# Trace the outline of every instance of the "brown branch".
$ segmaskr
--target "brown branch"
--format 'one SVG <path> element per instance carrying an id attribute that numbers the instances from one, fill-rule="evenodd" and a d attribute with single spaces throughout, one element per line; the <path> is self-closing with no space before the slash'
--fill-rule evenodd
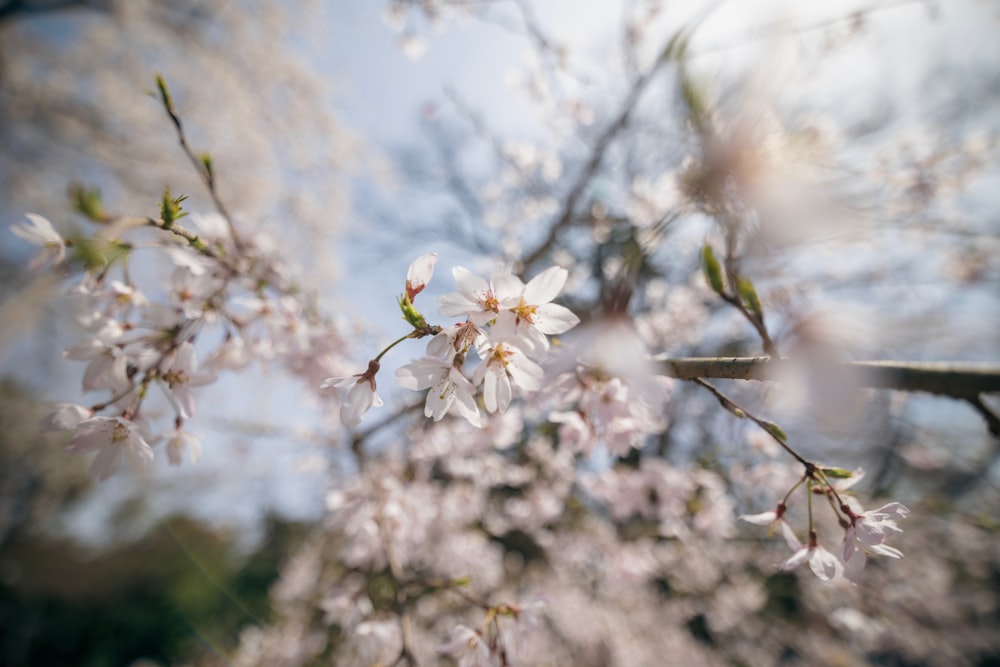
<path id="1" fill-rule="evenodd" d="M 860 361 L 827 364 L 832 375 L 852 383 L 858 387 L 880 388 L 911 392 L 923 392 L 966 400 L 973 400 L 981 394 L 1000 392 L 1000 364 L 990 363 L 981 364 L 948 362 Z M 780 371 L 794 367 L 798 362 L 791 359 L 775 359 L 765 357 L 736 357 L 659 359 L 657 371 L 667 376 L 685 380 L 701 378 L 776 381 Z"/>
<path id="2" fill-rule="evenodd" d="M 616 117 L 604 130 L 597 139 L 589 159 L 565 197 L 562 207 L 555 221 L 550 227 L 545 239 L 533 250 L 527 253 L 521 263 L 521 271 L 526 272 L 536 263 L 542 259 L 555 243 L 559 236 L 573 221 L 576 208 L 587 187 L 597 172 L 609 147 L 618 134 L 626 129 L 635 110 L 639 99 L 654 77 L 670 62 L 678 58 L 677 46 L 692 33 L 699 23 L 708 16 L 706 11 L 688 27 L 676 32 L 651 67 L 634 81 Z"/>

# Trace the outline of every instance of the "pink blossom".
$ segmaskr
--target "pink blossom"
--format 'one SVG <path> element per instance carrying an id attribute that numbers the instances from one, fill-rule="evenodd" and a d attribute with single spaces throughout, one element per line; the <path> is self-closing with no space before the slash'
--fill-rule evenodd
<path id="1" fill-rule="evenodd" d="M 207 385 L 215 381 L 215 374 L 198 372 L 194 346 L 189 342 L 184 342 L 178 348 L 175 353 L 170 367 L 164 372 L 163 377 L 168 384 L 179 415 L 185 419 L 194 416 L 195 404 L 192 387 Z"/>
<path id="2" fill-rule="evenodd" d="M 83 421 L 90 418 L 93 414 L 93 411 L 76 404 L 64 403 L 60 403 L 55 405 L 55 410 L 47 415 L 42 421 L 40 427 L 43 432 L 70 430 L 74 429 Z"/>
<path id="3" fill-rule="evenodd" d="M 430 357 L 424 357 L 402 367 L 396 371 L 397 381 L 400 386 L 413 390 L 429 389 L 426 399 L 425 415 L 439 421 L 446 414 L 453 409 L 477 428 L 482 426 L 482 418 L 474 397 L 476 387 L 448 361 Z"/>
<path id="4" fill-rule="evenodd" d="M 843 567 L 839 559 L 833 554 L 818 544 L 816 531 L 810 531 L 809 541 L 807 545 L 798 544 L 797 539 L 784 522 L 782 522 L 783 529 L 786 539 L 793 548 L 798 547 L 794 554 L 782 564 L 782 569 L 786 571 L 792 570 L 804 563 L 808 563 L 811 570 L 821 581 L 830 581 L 843 574 Z"/>
<path id="5" fill-rule="evenodd" d="M 476 325 L 482 326 L 495 319 L 500 309 L 499 292 L 501 296 L 512 293 L 513 289 L 507 289 L 511 277 L 509 269 L 495 272 L 489 282 L 473 274 L 462 266 L 456 266 L 451 270 L 459 291 L 439 297 L 441 315 L 448 317 L 466 316 Z"/>
<path id="6" fill-rule="evenodd" d="M 377 394 L 375 377 L 380 367 L 379 361 L 371 360 L 367 370 L 363 373 L 347 377 L 334 377 L 328 378 L 321 383 L 320 388 L 334 388 L 343 389 L 348 388 L 347 394 L 341 405 L 340 416 L 341 422 L 350 428 L 358 425 L 366 412 L 374 406 L 379 408 L 384 404 Z"/>
<path id="7" fill-rule="evenodd" d="M 561 267 L 551 267 L 534 278 L 525 285 L 518 277 L 512 275 L 504 279 L 503 286 L 505 292 L 497 295 L 500 309 L 493 334 L 496 340 L 507 340 L 515 338 L 522 340 L 530 351 L 546 351 L 549 345 L 546 334 L 562 334 L 579 323 L 579 318 L 567 308 L 550 302 L 559 294 L 567 279 L 569 273 Z"/>
<path id="8" fill-rule="evenodd" d="M 200 459 L 202 448 L 200 438 L 181 429 L 177 429 L 163 435 L 167 438 L 167 456 L 171 465 L 180 465 L 183 459 L 184 451 L 188 449 L 190 462 L 195 463 Z"/>
<path id="9" fill-rule="evenodd" d="M 26 241 L 42 248 L 29 264 L 29 268 L 33 270 L 42 266 L 51 261 L 56 264 L 62 262 L 65 257 L 66 242 L 47 219 L 40 215 L 32 213 L 25 213 L 29 222 L 11 226 L 11 232 Z"/>
<path id="10" fill-rule="evenodd" d="M 84 360 L 90 362 L 84 373 L 83 387 L 86 391 L 107 389 L 117 393 L 128 389 L 131 385 L 127 375 L 127 359 L 118 343 L 123 331 L 121 324 L 108 318 L 102 325 L 95 335 L 67 349 L 64 354 L 66 358 L 73 360 Z"/>
<path id="11" fill-rule="evenodd" d="M 476 370 L 473 381 L 477 384 L 483 383 L 484 387 L 483 397 L 487 411 L 493 413 L 506 410 L 510 403 L 512 396 L 511 380 L 522 389 L 529 391 L 535 391 L 540 388 L 543 371 L 539 366 L 526 357 L 523 351 L 516 347 L 498 342 L 495 346 L 477 350 L 484 360 Z"/>
<path id="12" fill-rule="evenodd" d="M 854 583 L 858 582 L 867 560 L 867 554 L 872 553 L 898 559 L 904 557 L 901 551 L 883 543 L 891 534 L 903 532 L 895 522 L 905 517 L 909 512 L 908 508 L 897 502 L 892 502 L 872 511 L 864 512 L 860 505 L 851 497 L 840 508 L 848 517 L 849 523 L 845 531 L 843 546 L 843 558 L 845 569 L 845 576 Z"/>
<path id="13" fill-rule="evenodd" d="M 153 460 L 153 451 L 140 433 L 137 425 L 133 422 L 117 417 L 94 417 L 79 423 L 73 437 L 67 445 L 67 451 L 74 454 L 94 450 L 99 451 L 92 464 L 91 471 L 94 478 L 102 481 L 107 479 L 117 471 L 123 457 L 133 469 L 140 469 Z"/>
<path id="14" fill-rule="evenodd" d="M 470 348 L 486 345 L 487 339 L 485 332 L 472 322 L 468 321 L 460 323 L 447 328 L 435 335 L 427 345 L 427 354 L 450 361 L 457 355 L 467 353 Z"/>
<path id="15" fill-rule="evenodd" d="M 491 652 L 479 632 L 461 624 L 454 627 L 449 641 L 437 647 L 437 652 L 450 656 L 458 662 L 459 667 L 492 667 Z"/>
<path id="16" fill-rule="evenodd" d="M 421 292 L 432 277 L 434 268 L 437 262 L 438 258 L 437 254 L 432 252 L 423 255 L 414 260 L 409 267 L 406 276 L 406 294 L 408 299 L 412 302 L 417 294 Z"/>

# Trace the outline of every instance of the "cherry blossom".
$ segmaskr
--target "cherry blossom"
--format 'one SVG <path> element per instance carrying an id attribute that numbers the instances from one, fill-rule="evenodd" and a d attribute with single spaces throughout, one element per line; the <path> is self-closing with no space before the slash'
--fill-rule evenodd
<path id="1" fill-rule="evenodd" d="M 375 377 L 380 367 L 379 362 L 372 360 L 369 364 L 368 369 L 363 373 L 347 377 L 329 377 L 320 384 L 320 388 L 329 388 L 348 389 L 347 394 L 342 403 L 340 413 L 341 422 L 348 427 L 353 427 L 358 425 L 367 411 L 373 407 L 381 407 L 383 402 L 376 392 L 376 384 Z"/>
<path id="2" fill-rule="evenodd" d="M 40 215 L 32 213 L 25 213 L 28 223 L 12 225 L 10 229 L 13 234 L 34 245 L 42 247 L 40 251 L 29 263 L 29 269 L 36 269 L 50 262 L 57 264 L 62 262 L 65 258 L 66 242 L 47 219 Z"/>
<path id="3" fill-rule="evenodd" d="M 845 575 L 849 580 L 856 584 L 859 580 L 867 560 L 867 554 L 872 553 L 898 559 L 904 557 L 901 551 L 884 543 L 891 534 L 902 532 L 895 521 L 906 517 L 910 510 L 898 502 L 889 503 L 875 510 L 864 512 L 859 503 L 853 498 L 848 498 L 841 508 L 849 518 L 849 523 L 846 528 L 843 546 L 843 556 Z"/>
<path id="4" fill-rule="evenodd" d="M 453 628 L 449 641 L 437 647 L 437 652 L 452 657 L 460 667 L 492 667 L 496 664 L 491 657 L 491 652 L 480 634 L 467 626 L 459 624 Z"/>
<path id="5" fill-rule="evenodd" d="M 40 427 L 43 432 L 71 430 L 75 429 L 81 422 L 93 416 L 92 410 L 76 404 L 66 403 L 60 403 L 55 406 L 54 411 L 47 415 L 42 421 Z"/>
<path id="6" fill-rule="evenodd" d="M 787 541 L 795 548 L 797 544 L 796 552 L 781 565 L 782 569 L 786 571 L 793 570 L 804 563 L 808 563 L 811 570 L 821 581 L 830 581 L 840 576 L 843 572 L 843 566 L 838 558 L 819 544 L 815 530 L 810 531 L 808 545 L 799 544 L 796 538 L 790 529 L 785 528 L 787 524 L 782 523 L 783 531 Z"/>
<path id="7" fill-rule="evenodd" d="M 193 416 L 195 411 L 195 403 L 192 387 L 203 386 L 216 381 L 216 376 L 211 373 L 198 372 L 194 346 L 189 342 L 184 342 L 178 347 L 168 368 L 163 374 L 163 378 L 168 384 L 172 398 L 176 405 L 179 415 L 184 418 L 189 418 Z"/>
<path id="8" fill-rule="evenodd" d="M 488 339 L 486 333 L 478 326 L 474 324 L 470 319 L 465 322 L 456 324 L 443 330 L 432 338 L 427 347 L 427 354 L 450 361 L 457 355 L 465 355 L 471 348 L 485 345 Z"/>
<path id="9" fill-rule="evenodd" d="M 467 316 L 469 320 L 477 325 L 482 326 L 495 319 L 500 310 L 500 297 L 510 297 L 516 288 L 510 282 L 512 278 L 509 268 L 496 271 L 489 282 L 473 274 L 467 269 L 461 266 L 456 266 L 451 270 L 459 291 L 442 296 L 438 300 L 441 305 L 440 312 L 445 317 Z"/>
<path id="10" fill-rule="evenodd" d="M 551 302 L 563 288 L 569 273 L 561 267 L 551 267 L 530 280 L 526 285 L 516 276 L 505 277 L 502 283 L 504 292 L 498 294 L 500 310 L 492 333 L 497 340 L 521 339 L 532 350 L 548 350 L 549 343 L 546 334 L 561 334 L 576 326 L 581 320 L 566 307 Z"/>
<path id="11" fill-rule="evenodd" d="M 491 413 L 507 410 L 512 398 L 512 382 L 525 391 L 535 391 L 540 388 L 543 375 L 542 368 L 529 359 L 518 347 L 503 343 L 498 343 L 492 347 L 484 346 L 478 351 L 485 361 L 477 367 L 473 380 L 477 385 L 482 383 L 484 387 L 483 397 L 486 409 Z"/>
<path id="12" fill-rule="evenodd" d="M 118 417 L 105 417 L 97 416 L 84 421 L 79 424 L 73 437 L 67 445 L 67 451 L 74 454 L 97 450 L 98 453 L 92 464 L 91 471 L 94 478 L 102 481 L 107 479 L 117 471 L 123 457 L 132 468 L 138 470 L 153 460 L 153 451 L 141 434 L 137 423 Z"/>
<path id="13" fill-rule="evenodd" d="M 407 272 L 406 279 L 406 296 L 412 302 L 417 295 L 423 290 L 432 277 L 434 268 L 437 262 L 438 258 L 437 254 L 432 252 L 421 256 L 412 262 Z"/>
<path id="14" fill-rule="evenodd" d="M 183 459 L 184 451 L 187 450 L 190 462 L 195 464 L 200 458 L 202 449 L 201 442 L 199 437 L 179 428 L 163 435 L 167 440 L 167 456 L 171 465 L 180 465 Z"/>
<path id="15" fill-rule="evenodd" d="M 124 391 L 132 385 L 127 376 L 127 358 L 119 344 L 123 331 L 122 325 L 113 320 L 104 320 L 104 324 L 94 335 L 67 349 L 64 354 L 67 359 L 89 361 L 83 377 L 83 388 L 88 391 L 106 389 L 116 392 Z"/>
<path id="16" fill-rule="evenodd" d="M 453 409 L 477 428 L 482 425 L 482 418 L 474 397 L 475 387 L 460 371 L 447 361 L 431 357 L 424 357 L 401 367 L 396 372 L 397 382 L 402 387 L 413 390 L 429 389 L 426 400 L 425 415 L 438 421 L 446 414 Z"/>

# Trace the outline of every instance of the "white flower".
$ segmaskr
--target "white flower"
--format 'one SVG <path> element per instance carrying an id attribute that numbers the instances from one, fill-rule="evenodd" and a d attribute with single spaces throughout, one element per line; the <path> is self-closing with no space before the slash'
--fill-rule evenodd
<path id="1" fill-rule="evenodd" d="M 507 285 L 512 278 L 509 269 L 495 272 L 489 282 L 473 274 L 462 266 L 456 266 L 451 270 L 459 291 L 439 297 L 441 315 L 448 317 L 466 316 L 476 325 L 483 326 L 495 318 L 499 312 L 500 304 L 497 294 L 506 295 L 512 294 L 516 290 L 516 285 Z"/>
<path id="2" fill-rule="evenodd" d="M 165 434 L 167 441 L 167 455 L 169 462 L 173 465 L 178 465 L 182 462 L 184 450 L 189 449 L 189 457 L 192 464 L 197 462 L 200 458 L 202 449 L 200 438 L 181 429 L 178 429 Z"/>
<path id="3" fill-rule="evenodd" d="M 783 501 L 778 503 L 775 510 L 765 512 L 753 515 L 740 515 L 739 519 L 755 525 L 765 525 L 769 526 L 772 533 L 781 521 L 783 533 L 787 541 L 789 533 L 793 539 L 790 543 L 793 549 L 798 549 L 798 542 L 793 533 L 785 522 L 784 516 L 788 509 L 786 504 Z"/>
<path id="4" fill-rule="evenodd" d="M 450 640 L 436 648 L 437 652 L 448 655 L 455 659 L 460 667 L 489 667 L 493 665 L 489 649 L 479 633 L 464 625 L 458 625 L 453 628 Z"/>
<path id="5" fill-rule="evenodd" d="M 530 351 L 546 351 L 549 345 L 546 334 L 561 334 L 578 324 L 580 319 L 566 307 L 551 303 L 564 286 L 569 273 L 561 267 L 551 267 L 535 277 L 526 285 L 514 275 L 505 276 L 501 285 L 504 291 L 497 294 L 500 308 L 492 334 L 496 340 L 508 340 L 516 337 L 525 342 Z"/>
<path id="6" fill-rule="evenodd" d="M 903 532 L 895 522 L 905 517 L 909 512 L 908 508 L 897 502 L 893 502 L 866 513 L 853 498 L 847 498 L 848 502 L 840 507 L 848 517 L 850 522 L 845 531 L 843 547 L 843 557 L 846 577 L 854 583 L 858 582 L 867 560 L 867 554 L 872 553 L 898 559 L 904 557 L 901 551 L 883 543 L 892 533 Z"/>
<path id="7" fill-rule="evenodd" d="M 465 376 L 448 361 L 431 357 L 425 357 L 399 368 L 396 372 L 398 384 L 406 389 L 417 390 L 429 389 L 425 406 L 425 415 L 438 421 L 452 409 L 476 427 L 482 427 L 482 418 L 475 400 L 475 387 Z"/>
<path id="8" fill-rule="evenodd" d="M 66 242 L 47 219 L 34 213 L 25 213 L 29 223 L 11 226 L 11 232 L 26 241 L 42 248 L 29 264 L 29 269 L 35 269 L 51 261 L 57 264 L 63 261 L 65 254 Z"/>
<path id="9" fill-rule="evenodd" d="M 212 276 L 197 274 L 187 266 L 178 266 L 171 274 L 170 296 L 172 301 L 183 310 L 185 317 L 193 319 L 208 315 L 213 309 L 212 299 L 216 298 L 223 286 L 223 282 L 219 279 Z"/>
<path id="10" fill-rule="evenodd" d="M 90 418 L 93 414 L 93 411 L 76 404 L 64 403 L 60 403 L 55 405 L 55 410 L 46 416 L 41 422 L 40 427 L 43 432 L 70 430 L 74 429 L 83 421 Z"/>
<path id="11" fill-rule="evenodd" d="M 118 280 L 112 280 L 109 284 L 109 288 L 116 304 L 126 309 L 134 307 L 139 308 L 147 307 L 151 304 L 146 297 L 132 286 L 124 283 Z"/>
<path id="12" fill-rule="evenodd" d="M 570 411 L 553 411 L 549 413 L 548 418 L 552 423 L 560 424 L 558 432 L 560 445 L 570 447 L 572 451 L 577 452 L 583 451 L 589 453 L 596 439 L 593 426 L 585 420 L 578 410 Z"/>
<path id="13" fill-rule="evenodd" d="M 422 291 L 433 275 L 433 271 L 438 259 L 437 254 L 432 252 L 421 256 L 412 262 L 408 269 L 406 277 L 406 294 L 408 299 L 412 302 L 417 294 Z"/>
<path id="14" fill-rule="evenodd" d="M 136 424 L 121 418 L 95 417 L 79 423 L 73 437 L 67 445 L 67 451 L 74 454 L 94 450 L 99 450 L 92 464 L 91 471 L 94 478 L 103 481 L 115 473 L 120 466 L 123 456 L 132 468 L 138 470 L 153 459 L 153 452 L 150 446 L 142 437 Z"/>
<path id="15" fill-rule="evenodd" d="M 458 355 L 464 355 L 474 346 L 479 347 L 486 344 L 487 338 L 485 332 L 472 322 L 468 321 L 456 324 L 443 330 L 432 338 L 427 346 L 427 355 L 438 357 L 450 362 Z"/>
<path id="16" fill-rule="evenodd" d="M 194 415 L 195 405 L 194 397 L 191 387 L 202 386 L 213 382 L 217 379 L 213 373 L 198 373 L 194 346 L 189 342 L 184 342 L 177 349 L 171 364 L 167 371 L 163 374 L 163 378 L 168 384 L 179 415 L 184 418 L 189 418 Z"/>
<path id="17" fill-rule="evenodd" d="M 519 348 L 499 342 L 491 348 L 485 346 L 477 351 L 483 359 L 483 363 L 477 367 L 474 377 L 474 384 L 484 383 L 483 398 L 487 411 L 493 413 L 506 410 L 512 398 L 511 380 L 520 387 L 528 391 L 535 391 L 540 388 L 543 371 L 539 366 L 527 358 Z"/>
<path id="18" fill-rule="evenodd" d="M 107 319 L 95 335 L 67 349 L 64 354 L 67 359 L 90 361 L 83 378 L 83 388 L 88 391 L 106 389 L 116 392 L 127 390 L 131 385 L 127 375 L 127 359 L 117 343 L 123 332 L 123 328 L 117 321 Z"/>
<path id="19" fill-rule="evenodd" d="M 808 546 L 800 544 L 794 535 L 784 522 L 782 522 L 783 530 L 786 539 L 792 547 L 797 549 L 793 555 L 783 563 L 782 570 L 789 571 L 804 563 L 808 563 L 811 570 L 821 581 L 831 581 L 842 574 L 843 568 L 839 559 L 834 555 L 818 544 L 818 539 L 815 531 L 810 531 Z"/>
<path id="20" fill-rule="evenodd" d="M 380 363 L 372 359 L 366 372 L 348 377 L 334 377 L 328 378 L 321 383 L 320 388 L 336 388 L 341 389 L 349 387 L 347 394 L 341 405 L 340 416 L 341 422 L 350 428 L 359 424 L 364 414 L 372 407 L 380 407 L 384 404 L 376 392 L 375 376 L 380 368 Z"/>

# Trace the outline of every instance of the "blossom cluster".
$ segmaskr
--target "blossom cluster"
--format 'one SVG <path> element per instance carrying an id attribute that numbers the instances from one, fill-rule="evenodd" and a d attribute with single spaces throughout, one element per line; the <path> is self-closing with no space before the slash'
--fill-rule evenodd
<path id="1" fill-rule="evenodd" d="M 229 223 L 220 215 L 192 216 L 190 227 L 182 227 L 171 216 L 180 217 L 179 200 L 164 199 L 179 208 L 159 218 L 124 218 L 105 221 L 92 238 L 72 238 L 59 233 L 47 218 L 29 213 L 28 222 L 11 228 L 16 235 L 41 248 L 29 266 L 37 270 L 48 264 L 67 284 L 64 297 L 82 336 L 64 352 L 65 359 L 87 363 L 82 376 L 82 391 L 103 393 L 105 398 L 93 403 L 68 402 L 57 404 L 41 425 L 46 431 L 72 431 L 67 450 L 73 453 L 97 452 L 90 469 L 96 479 L 104 480 L 115 474 L 123 460 L 138 470 L 154 459 L 154 448 L 164 442 L 167 459 L 176 466 L 186 456 L 194 463 L 201 454 L 200 437 L 186 429 L 186 422 L 197 414 L 197 389 L 216 381 L 222 372 L 243 370 L 255 359 L 283 363 L 289 370 L 304 375 L 311 384 L 342 365 L 343 338 L 336 326 L 317 317 L 293 295 L 295 279 L 273 243 L 263 235 L 234 236 Z M 161 409 L 146 407 L 155 387 L 168 404 L 172 417 L 166 425 L 157 416 Z M 153 232 L 138 241 L 130 239 L 149 229 Z M 157 250 L 159 265 L 146 258 Z M 143 264 L 129 258 L 144 252 Z M 139 286 L 144 277 L 149 288 Z"/>
<path id="2" fill-rule="evenodd" d="M 897 522 L 907 516 L 910 510 L 899 502 L 891 502 L 873 510 L 865 511 L 857 499 L 844 493 L 864 476 L 860 469 L 834 482 L 812 480 L 805 480 L 812 493 L 836 499 L 837 519 L 844 531 L 841 547 L 833 553 L 820 544 L 818 531 L 810 518 L 807 541 L 803 544 L 787 521 L 787 499 L 780 501 L 774 510 L 752 515 L 741 515 L 741 519 L 753 524 L 770 526 L 778 529 L 793 553 L 781 566 L 783 570 L 792 570 L 805 563 L 822 582 L 843 578 L 855 584 L 859 582 L 870 553 L 896 559 L 904 557 L 900 550 L 885 543 L 888 538 L 902 531 Z"/>
<path id="3" fill-rule="evenodd" d="M 488 414 L 506 412 L 516 392 L 534 392 L 541 388 L 544 372 L 540 363 L 550 349 L 549 335 L 562 334 L 575 326 L 580 319 L 568 309 L 552 302 L 566 283 L 568 272 L 561 267 L 551 267 L 533 278 L 526 284 L 507 267 L 497 270 L 488 281 L 459 265 L 452 271 L 458 290 L 439 299 L 441 316 L 464 317 L 463 321 L 444 328 L 428 324 L 413 302 L 432 277 L 438 255 L 429 253 L 415 260 L 408 269 L 405 292 L 399 301 L 404 317 L 414 328 L 405 338 L 419 338 L 430 336 L 425 355 L 397 369 L 395 374 L 400 387 L 416 391 L 427 390 L 424 415 L 438 422 L 447 414 L 454 413 L 478 427 L 483 425 L 483 409 Z M 357 425 L 369 408 L 383 404 L 377 393 L 376 377 L 383 352 L 370 362 L 366 372 L 349 377 L 330 377 L 322 386 L 348 389 L 341 410 L 341 420 L 348 426 Z M 477 398 L 481 386 L 481 405 Z"/>

